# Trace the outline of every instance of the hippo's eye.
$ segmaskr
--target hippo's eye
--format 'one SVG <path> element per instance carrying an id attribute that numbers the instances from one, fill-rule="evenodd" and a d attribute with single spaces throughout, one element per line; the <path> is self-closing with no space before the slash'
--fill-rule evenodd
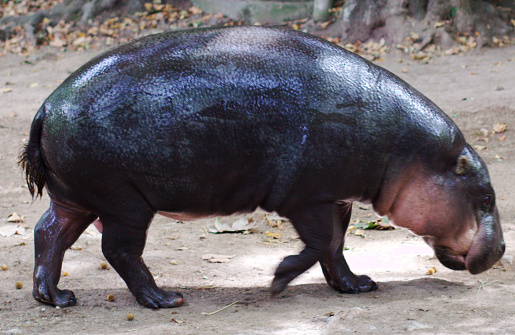
<path id="1" fill-rule="evenodd" d="M 484 207 L 488 207 L 491 206 L 493 198 L 493 195 L 492 194 L 488 194 L 484 196 L 483 201 L 483 205 Z"/>

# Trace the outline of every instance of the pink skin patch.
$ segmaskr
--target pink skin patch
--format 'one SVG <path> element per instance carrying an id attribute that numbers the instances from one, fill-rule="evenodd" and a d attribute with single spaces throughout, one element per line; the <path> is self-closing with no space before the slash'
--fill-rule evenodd
<path id="1" fill-rule="evenodd" d="M 98 219 L 94 221 L 93 224 L 101 234 L 103 231 L 103 229 L 102 222 Z"/>

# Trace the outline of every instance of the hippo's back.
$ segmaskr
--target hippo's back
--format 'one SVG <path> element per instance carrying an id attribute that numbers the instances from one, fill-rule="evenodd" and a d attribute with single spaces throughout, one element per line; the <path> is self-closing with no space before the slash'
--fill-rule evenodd
<path id="1" fill-rule="evenodd" d="M 44 103 L 45 117 L 43 128 L 42 145 L 47 164 L 59 182 L 49 183 L 49 189 L 55 185 L 66 185 L 62 189 L 87 189 L 100 184 L 104 185 L 137 184 L 138 189 L 156 199 L 164 199 L 163 194 L 181 194 L 184 202 L 197 203 L 204 201 L 214 207 L 213 202 L 232 202 L 219 196 L 219 184 L 232 190 L 235 198 L 248 203 L 250 194 L 257 199 L 247 207 L 255 207 L 271 194 L 270 204 L 280 202 L 290 190 L 292 183 L 299 178 L 299 169 L 307 163 L 303 157 L 314 122 L 326 113 L 332 113 L 336 102 L 346 98 L 341 96 L 341 83 L 333 82 L 321 67 L 322 54 L 340 54 L 350 61 L 363 62 L 359 58 L 320 39 L 281 29 L 242 27 L 229 29 L 208 29 L 191 32 L 174 32 L 145 37 L 95 58 L 70 76 Z M 97 194 L 99 189 L 91 189 L 91 194 Z"/>
<path id="2" fill-rule="evenodd" d="M 214 208 L 221 204 L 254 199 L 250 208 L 267 201 L 269 210 L 284 200 L 294 187 L 301 188 L 304 177 L 322 174 L 327 193 L 336 199 L 348 196 L 358 198 L 364 194 L 359 183 L 348 183 L 372 175 L 380 176 L 394 147 L 401 142 L 388 134 L 424 137 L 427 128 L 441 138 L 440 131 L 449 132 L 449 126 L 439 110 L 413 89 L 388 72 L 347 51 L 319 38 L 290 30 L 256 27 L 237 27 L 165 33 L 139 39 L 97 57 L 72 74 L 44 103 L 45 114 L 42 143 L 45 158 L 56 179 L 62 189 L 85 189 L 100 185 L 134 185 L 151 199 L 169 199 L 171 194 L 181 194 L 185 203 L 205 203 Z M 427 125 L 411 122 L 422 109 L 434 116 Z M 369 156 L 376 160 L 366 168 L 355 168 L 369 163 Z M 380 186 L 371 183 L 372 194 Z M 406 136 L 407 147 L 415 142 Z M 99 194 L 99 189 L 91 189 L 91 194 Z M 227 190 L 231 192 L 231 199 L 226 199 Z M 398 152 L 411 152 L 402 147 Z M 153 203 L 159 209 L 162 204 Z"/>

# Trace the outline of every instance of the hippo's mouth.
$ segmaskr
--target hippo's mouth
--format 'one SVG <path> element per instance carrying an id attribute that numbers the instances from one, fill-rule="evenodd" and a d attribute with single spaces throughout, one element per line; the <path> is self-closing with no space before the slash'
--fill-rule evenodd
<path id="1" fill-rule="evenodd" d="M 435 254 L 440 262 L 446 267 L 455 270 L 467 270 L 472 274 L 477 274 L 487 270 L 493 266 L 501 257 L 505 250 L 505 245 L 502 240 L 496 247 L 491 247 L 481 252 L 481 253 L 475 252 L 477 248 L 473 247 L 465 254 L 455 254 L 450 248 L 442 246 L 435 246 L 434 248 Z"/>
<path id="2" fill-rule="evenodd" d="M 447 247 L 439 246 L 434 247 L 435 254 L 439 261 L 446 267 L 453 270 L 467 270 L 466 259 L 467 255 L 459 255 L 453 254 L 452 250 Z"/>

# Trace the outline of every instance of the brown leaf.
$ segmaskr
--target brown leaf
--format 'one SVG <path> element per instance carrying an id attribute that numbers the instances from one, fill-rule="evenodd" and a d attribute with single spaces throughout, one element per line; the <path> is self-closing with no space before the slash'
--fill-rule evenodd
<path id="1" fill-rule="evenodd" d="M 497 123 L 493 126 L 493 130 L 497 133 L 502 133 L 506 131 L 508 125 L 506 124 L 508 123 Z"/>
<path id="2" fill-rule="evenodd" d="M 210 254 L 205 254 L 201 256 L 203 260 L 206 260 L 211 263 L 226 263 L 236 256 L 237 255 L 228 255 Z"/>
<path id="3" fill-rule="evenodd" d="M 265 235 L 274 239 L 278 239 L 282 237 L 282 234 L 281 233 L 267 232 L 269 231 L 265 232 Z"/>
<path id="4" fill-rule="evenodd" d="M 202 14 L 203 12 L 200 8 L 193 6 L 189 8 L 189 12 L 193 14 Z"/>
<path id="5" fill-rule="evenodd" d="M 151 12 L 153 10 L 153 6 L 155 6 L 151 3 L 145 3 L 144 6 L 146 11 Z"/>
<path id="6" fill-rule="evenodd" d="M 324 29 L 332 22 L 330 21 L 326 21 L 328 22 L 324 22 L 320 24 L 320 29 Z"/>
<path id="7" fill-rule="evenodd" d="M 18 213 L 14 212 L 12 214 L 11 213 L 7 219 L 8 222 L 24 222 L 24 218 L 25 216 L 17 214 Z"/>
<path id="8" fill-rule="evenodd" d="M 58 38 L 53 39 L 55 40 L 50 41 L 49 45 L 53 47 L 62 47 L 67 45 L 67 42 L 65 40 Z"/>

